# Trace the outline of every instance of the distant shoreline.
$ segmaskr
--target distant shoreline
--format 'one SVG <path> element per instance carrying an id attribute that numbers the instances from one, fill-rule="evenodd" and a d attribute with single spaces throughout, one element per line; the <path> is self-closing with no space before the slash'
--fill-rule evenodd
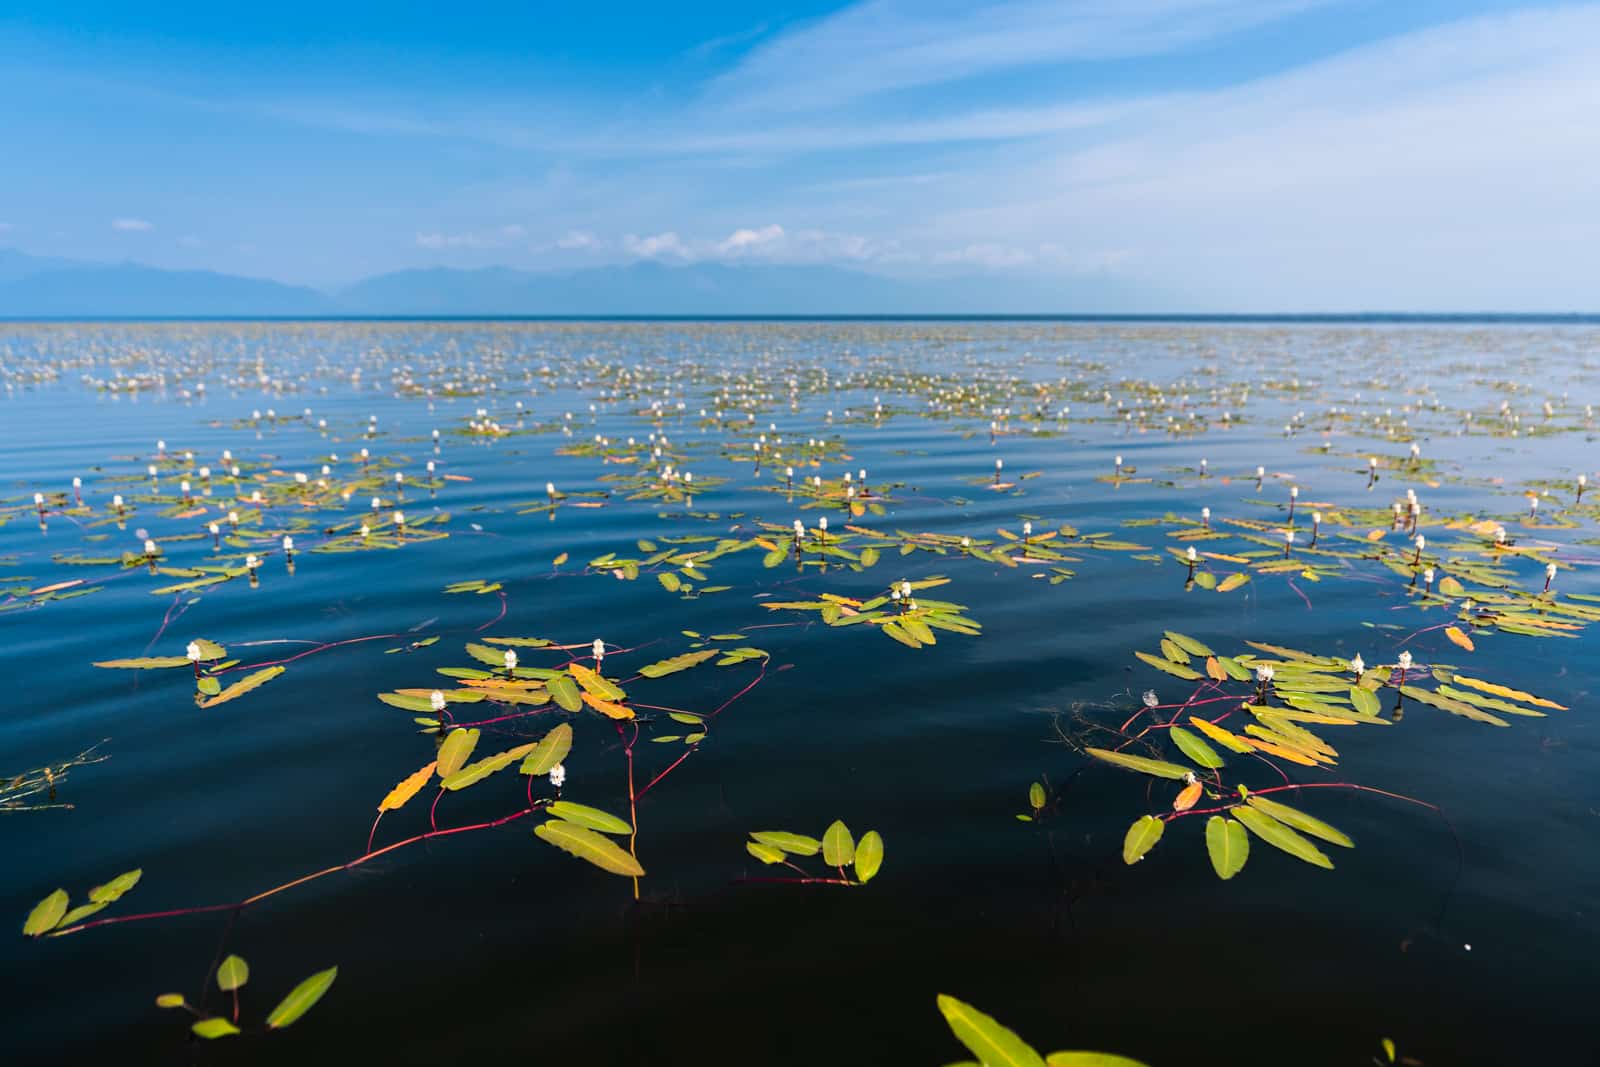
<path id="1" fill-rule="evenodd" d="M 998 314 L 830 314 L 720 315 L 716 314 L 516 315 L 433 315 L 231 316 L 163 314 L 131 316 L 0 316 L 0 325 L 47 324 L 276 323 L 678 323 L 959 323 L 1203 324 L 1230 325 L 1600 325 L 1600 312 L 1568 313 L 1476 312 L 1452 313 L 1416 312 L 1360 312 L 1356 313 L 1272 313 L 1250 314 L 1190 313 L 1091 314 L 1083 313 Z"/>

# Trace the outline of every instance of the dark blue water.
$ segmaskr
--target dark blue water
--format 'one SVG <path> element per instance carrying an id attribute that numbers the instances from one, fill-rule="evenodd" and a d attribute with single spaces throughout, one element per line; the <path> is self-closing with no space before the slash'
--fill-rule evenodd
<path id="1" fill-rule="evenodd" d="M 1155 1063 L 1367 1064 L 1383 1036 L 1428 1065 L 1597 1061 L 1588 978 L 1600 945 L 1595 640 L 1481 633 L 1468 654 L 1433 629 L 1451 620 L 1380 563 L 1350 562 L 1320 582 L 1266 574 L 1228 595 L 1187 588 L 1157 518 L 1277 518 L 1291 484 L 1359 536 L 1409 486 L 1421 497 L 1430 546 L 1462 543 L 1450 520 L 1490 517 L 1561 559 L 1560 593 L 1595 595 L 1597 492 L 1576 507 L 1569 486 L 1600 457 L 1585 405 L 1600 401 L 1599 329 L 1587 324 L 676 323 L 59 324 L 0 328 L 0 587 L 0 663 L 9 696 L 0 724 L 0 774 L 13 775 L 98 745 L 106 761 L 70 770 L 55 798 L 72 808 L 0 812 L 0 909 L 16 922 L 58 885 L 73 895 L 135 866 L 144 880 L 101 916 L 225 904 L 362 855 L 378 799 L 433 755 L 435 741 L 376 693 L 442 683 L 436 667 L 471 665 L 462 644 L 495 633 L 624 648 L 605 664 L 613 677 L 690 648 L 682 632 L 741 633 L 771 655 L 761 682 L 727 707 L 703 746 L 638 804 L 641 892 L 536 840 L 530 819 L 409 847 L 246 908 L 3 942 L 7 1048 L 12 1062 L 235 1060 L 450 1062 L 502 1052 L 563 1063 L 941 1063 L 961 1058 L 933 1005 L 947 991 L 1000 1016 L 1041 1047 L 1108 1048 Z M 1170 628 L 1233 652 L 1247 639 L 1388 663 L 1403 649 L 1569 706 L 1499 729 L 1415 707 L 1396 728 L 1342 731 L 1332 774 L 1289 767 L 1298 781 L 1352 781 L 1422 799 L 1443 811 L 1330 788 L 1302 805 L 1356 838 L 1330 873 L 1259 846 L 1232 882 L 1211 873 L 1199 819 L 1176 820 L 1145 862 L 1121 863 L 1122 834 L 1136 814 L 1164 809 L 1141 776 L 1094 767 L 1063 740 L 1128 718 L 1146 687 L 1175 702 L 1194 688 L 1137 662 Z M 158 440 L 195 460 L 162 469 L 161 491 L 226 450 L 277 485 L 339 453 L 334 478 L 358 478 L 358 449 L 418 480 L 431 459 L 442 481 L 400 503 L 412 521 L 446 511 L 448 538 L 385 551 L 315 553 L 325 528 L 366 515 L 368 491 L 326 510 L 268 507 L 266 526 L 306 516 L 292 576 L 278 552 L 248 581 L 172 597 L 145 567 L 68 567 L 51 557 L 141 552 L 141 538 L 203 533 L 230 490 L 217 476 L 206 514 L 177 518 L 146 502 L 122 526 L 106 522 L 111 493 L 145 494 Z M 760 550 L 716 560 L 705 583 L 732 588 L 684 601 L 655 581 L 582 572 L 588 559 L 687 534 L 737 538 L 842 510 L 800 510 L 750 450 L 760 434 L 833 442 L 823 477 L 866 468 L 888 511 L 855 520 L 873 529 L 994 538 L 996 528 L 1072 526 L 1151 546 L 1152 553 L 1071 550 L 1073 579 L 1051 586 L 1048 567 L 886 551 L 870 570 L 762 568 Z M 913 651 L 875 633 L 763 608 L 762 601 L 877 596 L 893 581 L 933 576 L 984 630 Z M 771 874 L 743 851 L 750 830 L 820 832 L 836 817 L 886 840 L 883 872 L 865 889 L 741 883 Z M 337 963 L 338 983 L 292 1031 L 194 1044 L 184 1016 L 153 1005 L 168 990 L 227 1011 L 206 976 L 227 951 L 251 961 L 242 1017 L 257 1022 L 300 977 Z M 252 695 L 199 710 L 186 671 L 97 671 L 96 659 L 177 654 L 200 636 L 255 664 L 316 650 Z M 603 434 L 614 443 L 662 432 L 697 480 L 728 479 L 688 504 L 627 499 L 612 480 L 637 468 L 558 452 Z M 566 798 L 627 815 L 626 733 L 591 712 L 575 717 Z M 758 677 L 756 662 L 628 685 L 635 700 L 710 712 Z M 527 803 L 514 769 L 440 802 L 440 827 L 491 821 Z M 684 750 L 647 739 L 685 729 L 657 717 L 633 752 L 641 786 Z M 379 845 L 425 830 L 431 791 L 382 822 Z M 32 493 L 67 491 L 78 475 L 89 513 L 36 517 Z M 555 713 L 504 723 L 482 755 L 543 734 Z M 167 565 L 203 566 L 214 554 L 207 536 L 162 543 Z M 78 577 L 102 591 L 30 607 L 21 593 Z M 1056 803 L 1039 823 L 1017 822 L 1031 781 L 1049 781 Z M 458 434 L 480 407 L 510 432 L 491 440 Z M 442 592 L 468 578 L 505 583 L 500 598 Z M 1528 487 L 1548 487 L 1538 528 L 1522 527 Z M 517 514 L 544 501 L 547 480 L 573 496 L 552 513 Z M 1541 565 L 1513 561 L 1516 587 L 1538 591 Z M 1416 439 L 1427 476 L 1393 471 Z M 1016 479 L 1016 492 L 989 490 L 997 456 Z M 1361 472 L 1370 453 L 1386 461 L 1376 487 Z M 1136 477 L 1107 482 L 1119 454 Z"/>

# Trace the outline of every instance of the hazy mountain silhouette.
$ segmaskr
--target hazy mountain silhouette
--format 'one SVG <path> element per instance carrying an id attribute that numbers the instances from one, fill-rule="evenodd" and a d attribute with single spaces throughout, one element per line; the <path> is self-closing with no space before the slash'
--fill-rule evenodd
<path id="1" fill-rule="evenodd" d="M 0 248 L 0 317 L 91 317 L 504 316 L 912 314 L 1001 313 L 1126 310 L 1134 304 L 1126 287 L 1111 281 L 1060 283 L 1024 276 L 983 276 L 907 280 L 829 266 L 694 264 L 675 267 L 648 261 L 563 272 L 527 271 L 501 267 L 474 269 L 434 268 L 386 272 L 329 292 L 303 286 L 200 270 L 169 270 L 136 264 L 92 264 L 30 256 Z"/>

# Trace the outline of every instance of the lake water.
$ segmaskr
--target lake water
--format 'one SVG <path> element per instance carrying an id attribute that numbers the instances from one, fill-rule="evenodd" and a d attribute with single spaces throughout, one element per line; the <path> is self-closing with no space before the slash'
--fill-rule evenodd
<path id="1" fill-rule="evenodd" d="M 639 718 L 486 702 L 451 705 L 457 722 L 486 721 L 476 758 L 573 726 L 562 798 L 629 819 L 629 748 L 637 792 L 689 749 L 666 707 L 716 715 L 702 743 L 637 803 L 639 889 L 536 838 L 551 784 L 507 769 L 437 801 L 437 827 L 502 826 L 428 838 L 249 905 L 3 942 L 7 1062 L 455 1062 L 497 1054 L 565 1064 L 938 1064 L 963 1058 L 933 1001 L 948 992 L 997 1016 L 1038 1047 L 1113 1050 L 1152 1064 L 1370 1064 L 1385 1037 L 1425 1064 L 1600 1063 L 1591 981 L 1600 949 L 1600 740 L 1593 727 L 1598 490 L 1576 502 L 1576 476 L 1600 467 L 1590 404 L 1600 402 L 1600 326 L 1575 324 L 881 322 L 0 324 L 0 670 L 9 683 L 0 728 L 0 775 L 14 776 L 99 746 L 57 784 L 54 808 L 0 811 L 0 908 L 17 926 L 57 886 L 72 897 L 135 867 L 142 881 L 93 920 L 227 904 L 363 856 L 379 800 L 434 756 L 439 739 L 377 693 L 456 686 L 438 667 L 486 667 L 463 649 L 490 636 L 546 638 L 571 651 L 519 647 L 522 666 L 560 668 L 598 637 Z M 1565 706 L 1499 727 L 1409 700 L 1395 726 L 1302 723 L 1337 746 L 1337 767 L 1228 755 L 1220 784 L 1357 783 L 1438 807 L 1337 787 L 1275 793 L 1354 838 L 1325 871 L 1254 839 L 1246 867 L 1227 882 L 1212 872 L 1203 817 L 1174 817 L 1143 861 L 1123 863 L 1124 834 L 1138 815 L 1170 815 L 1178 783 L 1093 761 L 1204 687 L 1141 663 L 1170 629 L 1228 655 L 1266 657 L 1245 640 L 1386 666 L 1402 654 Z M 883 836 L 883 867 L 865 887 L 748 880 L 796 876 L 745 851 L 752 830 L 821 835 L 834 819 Z M 951 582 L 912 595 L 957 603 L 982 628 L 912 649 L 867 624 L 828 626 L 817 610 L 764 608 L 833 594 L 859 603 L 935 575 Z M 195 637 L 224 644 L 239 670 L 297 657 L 257 691 L 199 708 L 191 669 L 104 670 L 95 661 L 183 654 Z M 229 952 L 250 961 L 237 1038 L 201 1043 L 155 996 L 178 991 L 206 1015 L 232 1011 L 211 970 Z M 338 981 L 294 1028 L 262 1035 L 259 1023 L 296 981 L 337 964 Z M 696 649 L 686 630 L 766 654 L 641 680 L 637 668 Z M 376 848 L 428 831 L 432 785 L 377 826 Z M 691 570 L 614 563 L 718 546 L 742 546 Z M 1413 558 L 1458 581 L 1469 593 L 1427 596 L 1405 572 Z M 1181 547 L 1201 548 L 1201 574 L 1251 576 L 1227 593 L 1189 582 Z M 1410 488 L 1419 499 L 1423 551 L 1388 517 Z M 1462 622 L 1465 599 L 1500 595 L 1528 603 Z M 852 518 L 842 475 L 866 469 L 868 509 Z M 1297 568 L 1276 566 L 1294 486 Z M 1157 730 L 1126 751 L 1183 761 Z M 233 567 L 229 581 L 157 594 L 206 570 Z M 1162 707 L 1117 736 L 1151 688 Z M 796 517 L 808 526 L 806 566 L 790 550 Z M 809 875 L 840 877 L 817 857 L 792 857 Z M 1045 809 L 1028 822 L 1032 782 L 1047 786 Z M 618 477 L 674 489 L 654 499 Z M 446 594 L 471 579 L 500 590 Z"/>

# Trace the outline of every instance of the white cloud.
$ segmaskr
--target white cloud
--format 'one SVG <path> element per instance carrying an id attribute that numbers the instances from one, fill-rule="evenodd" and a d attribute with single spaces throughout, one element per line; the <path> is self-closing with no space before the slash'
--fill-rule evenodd
<path id="1" fill-rule="evenodd" d="M 113 230 L 124 232 L 146 232 L 154 229 L 154 224 L 144 219 L 127 217 L 114 219 L 110 225 Z"/>
<path id="2" fill-rule="evenodd" d="M 487 230 L 450 233 L 437 231 L 416 233 L 415 241 L 421 247 L 433 250 L 458 249 L 488 249 L 508 247 L 521 241 L 527 234 L 526 228 L 519 224 L 510 224 Z"/>
<path id="3" fill-rule="evenodd" d="M 1100 143 L 1076 145 L 1062 138 L 1056 151 L 1022 165 L 1003 155 L 965 180 L 983 196 L 936 205 L 929 228 L 949 239 L 981 242 L 1036 233 L 1092 259 L 1115 249 L 1119 265 L 1187 291 L 1197 305 L 1234 308 L 1567 308 L 1594 304 L 1586 280 L 1600 272 L 1600 213 L 1594 209 L 1594 174 L 1600 170 L 1600 140 L 1584 135 L 1600 107 L 1600 5 L 1471 19 L 1374 44 L 1277 76 L 1168 102 L 1134 127 Z"/>
<path id="4" fill-rule="evenodd" d="M 593 233 L 581 230 L 571 230 L 555 242 L 557 248 L 567 251 L 596 251 L 605 247 L 605 243 Z"/>
<path id="5" fill-rule="evenodd" d="M 646 237 L 640 237 L 634 234 L 628 234 L 623 238 L 622 247 L 633 258 L 689 261 L 699 258 L 680 238 L 677 233 L 670 231 Z"/>

